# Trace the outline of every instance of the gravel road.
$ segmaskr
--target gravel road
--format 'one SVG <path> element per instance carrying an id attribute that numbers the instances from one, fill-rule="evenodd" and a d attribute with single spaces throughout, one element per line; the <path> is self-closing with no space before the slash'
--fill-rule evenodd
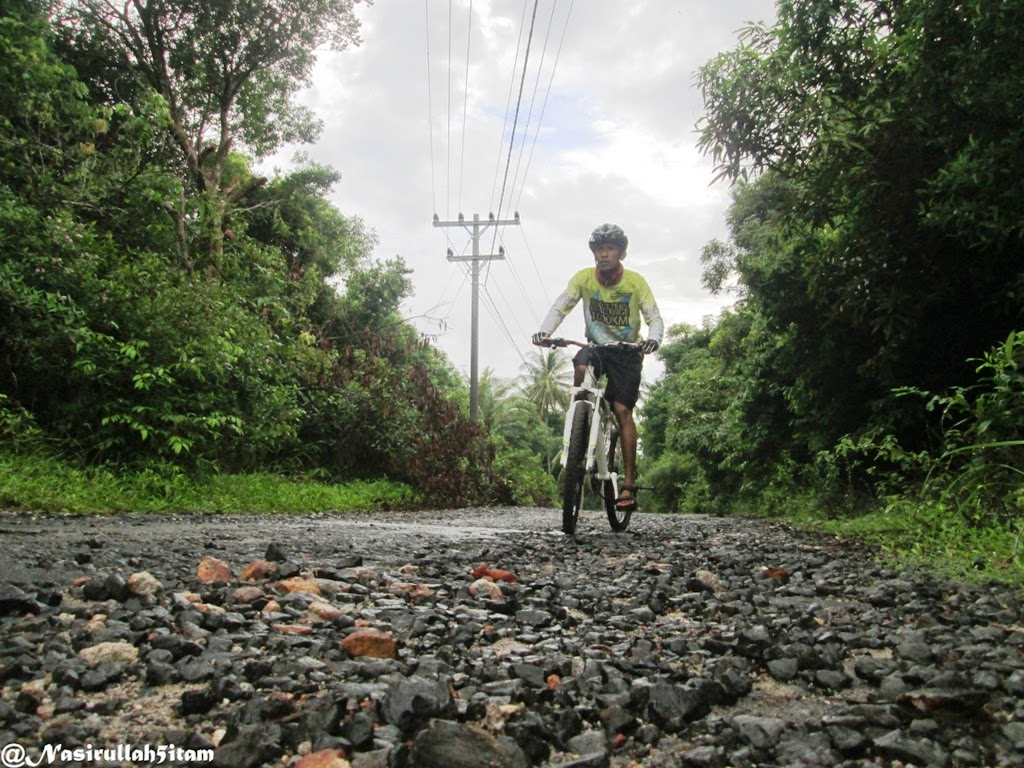
<path id="1" fill-rule="evenodd" d="M 576 538 L 562 536 L 558 511 L 520 508 L 375 515 L 83 517 L 0 513 L 0 743 L 3 768 L 14 768 L 54 753 L 60 765 L 172 764 L 327 767 L 708 766 L 1024 766 L 1024 628 L 1021 594 L 998 584 L 974 585 L 937 579 L 880 559 L 863 546 L 797 531 L 776 522 L 735 518 L 637 515 L 626 534 L 613 534 L 599 513 L 583 513 Z"/>

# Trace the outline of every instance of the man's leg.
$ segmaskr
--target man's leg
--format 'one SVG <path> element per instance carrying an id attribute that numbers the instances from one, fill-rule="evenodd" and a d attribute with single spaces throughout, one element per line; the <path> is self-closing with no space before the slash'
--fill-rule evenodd
<path id="1" fill-rule="evenodd" d="M 613 402 L 613 409 L 619 425 L 621 450 L 624 470 L 623 486 L 636 486 L 635 471 L 638 435 L 632 409 L 619 402 Z M 635 492 L 629 491 L 620 492 L 620 498 L 636 498 Z"/>

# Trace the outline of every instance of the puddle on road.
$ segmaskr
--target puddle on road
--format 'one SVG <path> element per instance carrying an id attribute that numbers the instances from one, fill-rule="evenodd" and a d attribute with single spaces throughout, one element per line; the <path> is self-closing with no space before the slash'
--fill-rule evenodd
<path id="1" fill-rule="evenodd" d="M 351 528 L 373 531 L 391 532 L 413 536 L 422 536 L 457 540 L 474 539 L 490 539 L 511 534 L 529 533 L 528 529 L 490 527 L 456 524 L 432 524 L 428 523 L 336 520 L 319 523 L 325 526 Z"/>

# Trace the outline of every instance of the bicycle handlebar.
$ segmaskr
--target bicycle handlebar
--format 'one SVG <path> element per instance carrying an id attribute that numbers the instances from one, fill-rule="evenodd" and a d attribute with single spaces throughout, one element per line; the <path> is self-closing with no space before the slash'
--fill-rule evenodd
<path id="1" fill-rule="evenodd" d="M 600 343 L 589 341 L 582 342 L 570 339 L 553 337 L 547 337 L 536 346 L 562 348 L 570 346 L 577 346 L 583 348 L 593 347 L 608 348 L 614 347 L 640 349 L 643 343 L 619 341 Z"/>

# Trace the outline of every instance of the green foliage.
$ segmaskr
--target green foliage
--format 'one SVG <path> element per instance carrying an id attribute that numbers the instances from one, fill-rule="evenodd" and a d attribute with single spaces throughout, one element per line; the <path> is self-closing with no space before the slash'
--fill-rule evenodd
<path id="1" fill-rule="evenodd" d="M 802 499 L 790 497 L 786 508 L 791 519 L 803 526 L 845 537 L 854 537 L 874 544 L 903 563 L 924 566 L 954 577 L 971 580 L 1000 581 L 1019 586 L 1024 583 L 1024 552 L 1022 548 L 1024 529 L 997 525 L 973 526 L 956 510 L 941 500 L 897 496 L 855 516 L 823 514 L 817 497 Z"/>
<path id="2" fill-rule="evenodd" d="M 1019 325 L 1022 270 L 1019 253 L 1024 195 L 1020 163 L 1024 124 L 1019 85 L 1024 60 L 1020 3 L 981 3 L 963 7 L 938 2 L 904 3 L 804 0 L 780 3 L 777 24 L 747 29 L 740 47 L 709 62 L 699 75 L 707 106 L 701 140 L 727 178 L 757 178 L 739 189 L 729 220 L 734 243 L 708 252 L 708 285 L 722 285 L 730 261 L 746 307 L 779 343 L 765 346 L 762 375 L 780 386 L 785 408 L 772 419 L 776 427 L 793 430 L 793 449 L 807 458 L 830 447 L 840 436 L 869 428 L 895 432 L 913 451 L 926 446 L 927 432 L 912 405 L 889 394 L 895 387 L 910 386 L 932 391 L 955 385 L 969 386 L 977 375 L 964 363 Z"/>
<path id="3" fill-rule="evenodd" d="M 155 98 L 165 106 L 157 164 L 177 171 L 180 185 L 159 202 L 171 225 L 181 266 L 187 271 L 222 270 L 225 245 L 235 235 L 228 227 L 232 214 L 268 180 L 250 175 L 235 153 L 239 148 L 264 158 L 288 142 L 314 140 L 322 126 L 312 113 L 294 99 L 299 91 L 309 85 L 318 47 L 329 45 L 337 51 L 359 43 L 359 23 L 353 9 L 356 0 L 246 0 L 230 3 L 198 3 L 187 0 L 145 0 L 120 6 L 99 0 L 78 0 L 53 4 L 61 53 L 79 69 L 93 99 L 107 107 L 114 104 L 138 111 Z"/>
<path id="4" fill-rule="evenodd" d="M 327 199 L 338 172 L 312 164 L 273 180 L 253 178 L 248 157 L 232 149 L 234 136 L 254 150 L 270 149 L 305 118 L 289 101 L 309 73 L 316 41 L 355 42 L 357 29 L 349 1 L 328 0 L 310 4 L 256 2 L 209 8 L 191 3 L 142 3 L 117 9 L 102 3 L 68 3 L 62 9 L 82 24 L 59 26 L 54 40 L 49 21 L 31 5 L 0 20 L 0 72 L 9 82 L 0 116 L 0 380 L 1 428 L 12 440 L 53 449 L 54 455 L 128 474 L 134 481 L 180 502 L 177 487 L 217 473 L 262 472 L 344 481 L 386 478 L 416 486 L 416 504 L 478 503 L 494 498 L 493 450 L 483 429 L 471 424 L 457 403 L 463 389 L 448 361 L 420 341 L 398 310 L 411 285 L 403 262 L 369 263 L 374 237 L 358 219 L 342 216 Z M 169 81 L 153 84 L 158 60 L 131 46 L 139 12 L 168 34 L 145 44 L 166 47 Z M 265 25 L 243 26 L 273 7 L 303 30 L 273 41 Z M 235 50 L 255 68 L 216 72 L 215 62 Z M 224 76 L 237 86 L 227 103 L 211 90 Z M 206 48 L 234 36 L 237 47 Z M 184 14 L 168 29 L 175 8 Z"/>
<path id="5" fill-rule="evenodd" d="M 82 514 L 181 512 L 223 513 L 255 513 L 259 512 L 306 513 L 355 512 L 416 507 L 422 504 L 413 489 L 399 483 L 384 480 L 366 481 L 352 480 L 336 485 L 313 479 L 292 479 L 270 474 L 216 475 L 200 478 L 187 475 L 172 465 L 153 464 L 134 472 L 115 472 L 101 468 L 84 468 L 49 454 L 44 448 L 29 451 L 0 451 L 0 503 L 5 509 L 64 512 Z"/>
<path id="6" fill-rule="evenodd" d="M 921 509 L 921 537 L 934 552 L 970 527 L 978 535 L 1019 541 L 1022 459 L 1018 337 L 1024 268 L 1019 257 L 1024 201 L 1024 103 L 1019 86 L 1024 68 L 1024 2 L 979 3 L 789 0 L 778 4 L 778 22 L 745 29 L 739 46 L 714 58 L 698 74 L 707 109 L 700 126 L 702 147 L 715 158 L 721 177 L 736 183 L 728 218 L 730 241 L 709 243 L 703 251 L 704 285 L 714 292 L 734 291 L 739 303 L 710 328 L 686 331 L 664 350 L 668 371 L 645 405 L 644 453 L 666 508 L 756 511 L 818 505 L 818 516 L 844 518 L 853 511 L 881 506 L 912 528 L 912 509 Z"/>
<path id="7" fill-rule="evenodd" d="M 1024 526 L 1024 333 L 1013 332 L 1000 344 L 976 361 L 980 381 L 970 387 L 958 387 L 945 394 L 930 396 L 926 406 L 929 410 L 939 410 L 942 416 L 942 451 L 926 482 L 925 492 L 935 494 L 971 525 L 980 526 L 991 524 Z"/>
<path id="8" fill-rule="evenodd" d="M 499 435 L 494 438 L 496 453 L 494 464 L 494 471 L 498 479 L 497 497 L 501 503 L 519 506 L 528 505 L 543 507 L 556 506 L 558 491 L 554 477 L 542 466 L 537 453 L 516 443 L 510 443 Z"/>
<path id="9" fill-rule="evenodd" d="M 557 349 L 539 350 L 529 353 L 522 367 L 518 383 L 526 399 L 534 405 L 542 419 L 546 421 L 550 415 L 556 412 L 564 412 L 569 403 L 569 386 L 572 382 L 572 373 L 571 366 L 562 351 Z"/>

